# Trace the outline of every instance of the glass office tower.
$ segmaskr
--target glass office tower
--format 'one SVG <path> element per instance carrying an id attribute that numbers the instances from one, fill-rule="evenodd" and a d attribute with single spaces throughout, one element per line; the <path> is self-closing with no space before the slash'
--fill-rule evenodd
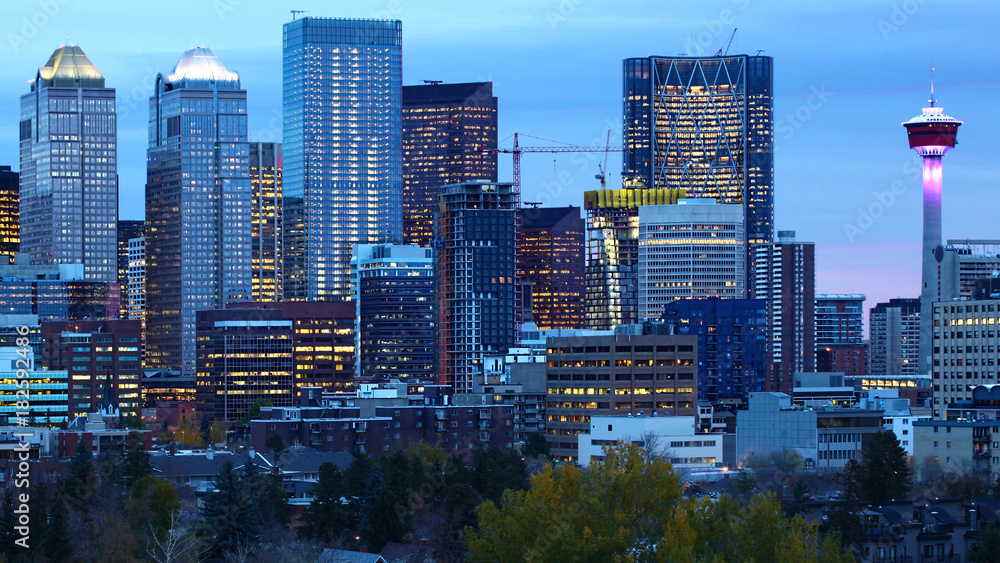
<path id="1" fill-rule="evenodd" d="M 150 108 L 146 198 L 146 319 L 146 366 L 156 369 L 180 369 L 185 376 L 195 374 L 195 311 L 225 307 L 227 303 L 251 299 L 251 226 L 252 206 L 247 135 L 246 92 L 240 88 L 239 73 L 228 71 L 210 49 L 198 46 L 185 52 L 170 75 L 158 74 Z"/>
<path id="2" fill-rule="evenodd" d="M 625 59 L 624 64 L 624 176 L 640 179 L 647 188 L 681 188 L 692 198 L 712 197 L 720 203 L 744 204 L 748 244 L 772 242 L 773 235 L 773 59 L 767 56 L 736 55 L 723 57 L 653 57 Z"/>
<path id="3" fill-rule="evenodd" d="M 350 296 L 350 258 L 353 244 L 401 241 L 402 229 L 401 99 L 402 95 L 401 44 L 401 21 L 306 17 L 285 24 L 283 48 L 284 221 L 285 235 L 284 298 L 294 300 L 348 300 Z"/>
<path id="4" fill-rule="evenodd" d="M 117 247 L 116 232 L 118 215 L 116 94 L 114 88 L 106 88 L 104 78 L 79 47 L 70 45 L 58 48 L 31 81 L 30 92 L 21 97 L 20 122 L 20 197 L 21 251 L 29 254 L 31 263 L 36 265 L 82 263 L 86 281 L 117 282 Z"/>
<path id="5" fill-rule="evenodd" d="M 250 169 L 253 211 L 252 218 L 252 300 L 265 302 L 282 300 L 282 161 L 282 145 L 278 143 L 252 142 L 249 146 Z"/>

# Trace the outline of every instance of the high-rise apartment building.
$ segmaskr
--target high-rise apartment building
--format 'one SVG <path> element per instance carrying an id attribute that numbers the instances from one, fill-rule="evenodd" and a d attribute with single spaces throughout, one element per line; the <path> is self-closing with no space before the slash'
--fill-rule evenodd
<path id="1" fill-rule="evenodd" d="M 106 87 L 104 78 L 79 47 L 70 45 L 56 49 L 47 63 L 40 68 L 31 82 L 31 91 L 21 97 L 20 124 L 20 197 L 21 251 L 29 254 L 31 263 L 36 265 L 80 263 L 84 265 L 84 277 L 87 281 L 116 282 L 116 229 L 118 216 L 116 89 Z"/>
<path id="2" fill-rule="evenodd" d="M 770 244 L 754 245 L 751 250 L 753 264 L 751 298 L 767 300 L 768 304 L 769 348 L 768 391 L 792 394 L 794 372 L 815 372 L 815 245 L 810 242 L 795 241 L 795 231 L 779 231 L 777 241 Z"/>
<path id="3" fill-rule="evenodd" d="M 521 228 L 519 242 L 519 275 L 524 291 L 523 297 L 525 312 L 530 311 L 530 319 L 526 313 L 524 320 L 534 322 L 539 329 L 582 328 L 584 323 L 585 273 L 585 226 L 579 207 L 570 206 L 554 208 L 535 207 L 521 209 Z"/>
<path id="4" fill-rule="evenodd" d="M 920 298 L 896 298 L 877 305 L 870 310 L 869 323 L 870 338 L 869 355 L 870 375 L 915 375 L 919 374 L 918 365 L 920 330 Z"/>
<path id="5" fill-rule="evenodd" d="M 127 276 L 127 283 L 123 291 L 124 296 L 123 301 L 127 302 L 127 315 L 123 318 L 138 319 L 145 325 L 146 300 L 145 284 L 146 274 L 145 247 L 145 238 L 131 238 L 128 243 L 129 258 Z"/>
<path id="6" fill-rule="evenodd" d="M 387 379 L 434 379 L 436 372 L 436 286 L 434 249 L 412 245 L 383 244 L 379 245 L 356 245 L 352 262 L 352 279 L 353 299 L 357 313 L 357 375 L 364 378 Z"/>
<path id="7" fill-rule="evenodd" d="M 932 357 L 933 407 L 935 411 L 956 406 L 954 403 L 973 400 L 973 389 L 980 384 L 991 388 L 997 384 L 997 375 L 1000 366 L 1000 341 L 997 334 L 1000 329 L 1000 300 L 992 298 L 971 301 L 934 303 L 933 310 L 934 315 Z"/>
<path id="8" fill-rule="evenodd" d="M 817 294 L 815 298 L 815 341 L 817 349 L 823 346 L 834 344 L 857 344 L 862 342 L 863 336 L 864 302 L 866 298 L 864 294 Z"/>
<path id="9" fill-rule="evenodd" d="M 146 360 L 149 368 L 179 370 L 186 375 L 195 373 L 195 311 L 219 308 L 231 302 L 251 299 L 251 227 L 252 207 L 247 136 L 247 95 L 236 72 L 229 71 L 208 47 L 195 47 L 184 53 L 170 74 L 157 76 L 155 93 L 150 100 L 149 139 L 146 196 Z"/>
<path id="10" fill-rule="evenodd" d="M 283 116 L 284 153 L 283 190 L 285 300 L 350 300 L 350 260 L 353 244 L 399 242 L 402 237 L 402 176 L 401 123 L 402 80 L 401 21 L 304 17 L 284 25 L 283 62 Z"/>
<path id="11" fill-rule="evenodd" d="M 250 142 L 249 147 L 249 160 L 252 200 L 251 244 L 252 280 L 251 288 L 253 301 L 281 301 L 283 280 L 282 269 L 283 258 L 282 251 L 282 172 L 283 162 L 281 143 Z"/>
<path id="12" fill-rule="evenodd" d="M 12 171 L 10 166 L 0 166 L 0 256 L 6 256 L 12 264 L 15 253 L 19 252 L 20 244 L 19 174 Z"/>
<path id="13" fill-rule="evenodd" d="M 145 222 L 141 220 L 119 220 L 117 228 L 117 280 L 121 289 L 122 301 L 120 318 L 128 318 L 128 292 L 130 253 L 130 240 L 144 237 L 144 228 Z"/>
<path id="14" fill-rule="evenodd" d="M 519 284 L 517 276 L 516 252 L 519 215 L 519 196 L 510 183 L 495 183 L 481 180 L 443 187 L 439 200 L 439 215 L 436 224 L 435 244 L 438 255 L 438 353 L 437 373 L 441 384 L 452 386 L 457 393 L 472 392 L 476 376 L 483 374 L 484 357 L 504 355 L 516 344 L 519 327 Z"/>
<path id="15" fill-rule="evenodd" d="M 746 293 L 746 245 L 745 240 L 743 206 L 717 203 L 713 199 L 680 199 L 676 205 L 650 205 L 639 207 L 638 262 L 638 316 L 640 321 L 660 319 L 666 305 L 678 299 L 696 299 L 712 297 L 742 299 Z"/>
<path id="16" fill-rule="evenodd" d="M 639 208 L 646 205 L 671 205 L 686 197 L 684 190 L 625 188 L 588 191 L 583 195 L 587 212 L 587 244 L 585 314 L 585 328 L 607 330 L 621 324 L 632 324 L 638 322 Z"/>
<path id="17" fill-rule="evenodd" d="M 403 242 L 428 247 L 434 235 L 433 221 L 437 208 L 437 197 L 442 186 L 480 179 L 497 182 L 497 155 L 488 149 L 497 149 L 497 98 L 493 96 L 491 82 L 435 84 L 404 86 L 402 92 Z"/>
<path id="18" fill-rule="evenodd" d="M 773 59 L 767 56 L 734 55 L 714 57 L 658 57 L 632 58 L 624 60 L 624 176 L 640 179 L 647 188 L 683 188 L 691 198 L 711 197 L 722 203 L 744 205 L 748 243 L 770 243 L 773 237 Z"/>

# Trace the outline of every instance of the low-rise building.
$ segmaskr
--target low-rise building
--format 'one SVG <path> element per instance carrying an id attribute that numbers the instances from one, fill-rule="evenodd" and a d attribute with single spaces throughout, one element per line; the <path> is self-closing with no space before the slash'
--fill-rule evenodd
<path id="1" fill-rule="evenodd" d="M 603 460 L 603 447 L 624 443 L 633 443 L 643 448 L 650 454 L 664 458 L 683 474 L 692 469 L 717 467 L 723 461 L 723 436 L 719 434 L 698 433 L 696 416 L 649 416 L 613 415 L 609 416 L 591 416 L 590 432 L 577 434 L 579 463 L 585 467 L 593 460 Z"/>
<path id="2" fill-rule="evenodd" d="M 988 477 L 991 482 L 996 480 L 1000 473 L 1000 420 L 965 420 L 924 420 L 913 422 L 914 440 L 914 456 L 920 463 L 934 458 L 943 469 L 957 472 L 974 471 Z"/>

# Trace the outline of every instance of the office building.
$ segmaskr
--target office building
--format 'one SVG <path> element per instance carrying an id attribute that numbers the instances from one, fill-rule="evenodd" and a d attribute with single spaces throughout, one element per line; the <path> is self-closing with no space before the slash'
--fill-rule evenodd
<path id="1" fill-rule="evenodd" d="M 222 308 L 226 303 L 251 299 L 251 227 L 252 207 L 247 138 L 247 95 L 236 72 L 229 71 L 208 47 L 196 47 L 184 52 L 171 73 L 157 75 L 155 94 L 150 99 L 149 139 L 146 196 L 146 348 L 147 368 L 179 370 L 186 374 L 195 372 L 195 311 Z"/>
<path id="2" fill-rule="evenodd" d="M 914 375 L 921 373 L 918 369 L 918 363 L 920 328 L 920 299 L 896 298 L 883 303 L 878 304 L 870 310 L 869 317 L 870 336 L 869 355 L 870 375 Z"/>
<path id="3" fill-rule="evenodd" d="M 770 360 L 768 378 L 768 391 L 791 393 L 794 372 L 810 372 L 815 370 L 815 245 L 810 242 L 795 241 L 795 231 L 779 231 L 777 243 L 755 245 L 751 250 L 753 270 L 750 280 L 752 298 L 766 300 L 768 304 L 769 348 Z"/>
<path id="4" fill-rule="evenodd" d="M 680 299 L 667 304 L 662 315 L 663 326 L 668 334 L 697 336 L 698 400 L 714 403 L 745 404 L 749 393 L 765 390 L 768 362 L 768 305 L 766 300 L 728 299 Z M 651 329 L 658 330 L 657 325 L 651 325 Z"/>
<path id="5" fill-rule="evenodd" d="M 257 400 L 270 401 L 275 407 L 291 406 L 295 399 L 295 383 L 293 370 L 294 329 L 292 320 L 283 319 L 273 310 L 267 312 L 235 309 L 224 310 L 198 311 L 198 347 L 196 381 L 198 411 L 215 420 L 234 422 L 249 417 L 251 407 Z"/>
<path id="6" fill-rule="evenodd" d="M 621 443 L 637 444 L 650 455 L 663 457 L 665 461 L 670 462 L 674 470 L 686 476 L 691 469 L 714 468 L 723 461 L 723 436 L 718 434 L 708 435 L 696 432 L 697 416 L 642 416 L 612 415 L 612 416 L 591 416 L 589 432 L 578 434 L 578 461 L 584 468 L 594 461 L 604 460 L 603 448 Z"/>
<path id="7" fill-rule="evenodd" d="M 64 370 L 68 372 L 68 414 L 70 419 L 98 411 L 105 400 L 105 393 L 109 387 L 122 416 L 138 416 L 141 408 L 140 376 L 142 367 L 141 341 L 141 325 L 139 321 L 118 319 L 114 320 L 82 320 L 41 322 L 41 351 L 38 359 L 41 367 L 50 370 Z"/>
<path id="8" fill-rule="evenodd" d="M 5 419 L 5 424 L 21 426 L 57 426 L 69 422 L 67 405 L 68 391 L 68 370 L 44 370 L 36 363 L 34 353 L 29 351 L 27 359 L 20 347 L 0 347 L 0 419 Z M 27 408 L 23 408 L 25 380 L 29 390 L 29 398 Z M 19 376 L 25 359 L 29 361 L 30 368 Z M 18 400 L 22 401 L 22 405 L 18 406 Z"/>
<path id="9" fill-rule="evenodd" d="M 689 199 L 680 200 L 676 205 L 647 205 L 639 208 L 638 299 L 639 321 L 661 318 L 665 305 L 679 299 L 697 299 L 713 297 L 736 299 L 744 299 L 746 292 L 746 251 L 743 208 L 737 205 L 720 205 L 709 199 Z"/>
<path id="10" fill-rule="evenodd" d="M 117 281 L 122 291 L 121 318 L 128 318 L 128 304 L 127 295 L 130 253 L 130 240 L 144 237 L 144 221 L 138 220 L 119 220 L 117 228 Z"/>
<path id="11" fill-rule="evenodd" d="M 584 323 L 585 271 L 585 225 L 579 207 L 569 206 L 556 208 L 534 207 L 521 209 L 521 228 L 519 240 L 519 275 L 523 290 L 523 310 L 522 319 L 526 322 L 534 322 L 539 329 L 582 328 Z"/>
<path id="12" fill-rule="evenodd" d="M 20 220 L 19 173 L 12 171 L 10 166 L 0 166 L 0 256 L 8 256 L 9 262 L 13 262 L 14 255 L 20 250 Z"/>
<path id="13" fill-rule="evenodd" d="M 493 96 L 491 82 L 413 85 L 402 87 L 402 169 L 403 243 L 429 247 L 434 235 L 434 216 L 437 210 L 437 199 L 442 186 L 477 180 L 497 181 L 497 157 L 495 152 L 488 152 L 497 148 L 497 98 Z"/>
<path id="14" fill-rule="evenodd" d="M 476 376 L 483 373 L 485 357 L 504 355 L 518 340 L 520 302 L 516 252 L 519 214 L 519 196 L 509 183 L 495 183 L 479 180 L 444 187 L 439 198 L 439 216 L 436 224 L 438 323 L 437 373 L 441 384 L 452 386 L 456 393 L 471 393 Z"/>
<path id="15" fill-rule="evenodd" d="M 284 24 L 283 63 L 283 106 L 284 164 L 283 177 L 284 259 L 284 298 L 292 300 L 350 300 L 350 259 L 353 245 L 402 241 L 402 178 L 401 119 L 402 80 L 401 21 L 304 17 Z"/>
<path id="16" fill-rule="evenodd" d="M 720 203 L 743 204 L 748 244 L 770 243 L 773 236 L 773 59 L 768 56 L 733 55 L 714 57 L 649 57 L 624 59 L 624 132 L 623 176 L 639 179 L 646 188 L 680 188 L 693 198 L 714 198 Z"/>
<path id="17" fill-rule="evenodd" d="M 34 322 L 52 320 L 114 319 L 119 316 L 121 295 L 117 282 L 84 281 L 84 268 L 82 264 L 31 265 L 27 253 L 17 253 L 13 264 L 0 264 L 0 316 L 8 318 L 6 324 L 21 324 L 20 316 L 31 315 Z"/>
<path id="18" fill-rule="evenodd" d="M 1000 299 L 990 299 L 956 302 L 937 302 L 933 306 L 932 375 L 934 389 L 933 398 L 935 410 L 952 407 L 959 402 L 972 400 L 974 387 L 978 385 L 997 385 L 997 375 L 1000 370 L 1000 340 L 996 337 L 1000 327 Z"/>
<path id="19" fill-rule="evenodd" d="M 566 461 L 578 459 L 578 434 L 589 431 L 591 417 L 602 415 L 653 415 L 692 416 L 696 414 L 697 388 L 697 338 L 693 336 L 649 335 L 616 336 L 551 337 L 547 344 L 547 437 L 553 458 Z"/>
<path id="20" fill-rule="evenodd" d="M 84 280 L 94 282 L 116 282 L 116 231 L 118 212 L 116 90 L 105 86 L 105 80 L 80 47 L 71 45 L 58 48 L 30 82 L 30 93 L 21 96 L 20 125 L 20 196 L 21 248 L 35 265 L 79 263 L 84 265 Z"/>
<path id="21" fill-rule="evenodd" d="M 282 244 L 283 231 L 282 222 L 282 170 L 283 166 L 282 145 L 278 143 L 252 142 L 249 145 L 249 164 L 252 200 L 251 245 L 252 281 L 251 285 L 252 299 L 256 301 L 282 301 L 283 268 Z"/>
<path id="22" fill-rule="evenodd" d="M 436 286 L 434 249 L 415 245 L 356 245 L 352 259 L 352 279 L 353 297 L 357 318 L 357 375 L 364 378 L 383 379 L 434 379 L 436 372 Z"/>
<path id="23" fill-rule="evenodd" d="M 128 245 L 129 258 L 127 276 L 127 284 L 124 288 L 124 300 L 127 304 L 127 313 L 124 318 L 141 320 L 144 328 L 146 307 L 145 280 L 146 273 L 145 256 L 145 237 L 129 239 Z"/>
<path id="24" fill-rule="evenodd" d="M 587 215 L 587 259 L 586 263 L 585 328 L 608 331 L 621 324 L 633 324 L 639 321 L 638 298 L 639 220 L 638 208 L 647 205 L 672 205 L 685 198 L 684 190 L 624 188 L 615 190 L 585 191 L 584 198 Z"/>

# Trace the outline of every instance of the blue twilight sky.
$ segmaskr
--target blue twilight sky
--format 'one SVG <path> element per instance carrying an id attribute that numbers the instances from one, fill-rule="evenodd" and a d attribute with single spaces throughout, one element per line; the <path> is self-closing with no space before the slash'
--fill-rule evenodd
<path id="1" fill-rule="evenodd" d="M 185 48 L 197 44 L 209 45 L 230 69 L 239 71 L 250 100 L 249 117 L 251 140 L 280 140 L 281 33 L 293 7 L 315 16 L 396 18 L 403 21 L 404 84 L 430 79 L 458 82 L 492 80 L 500 105 L 500 137 L 506 147 L 513 132 L 574 144 L 600 145 L 611 128 L 613 144 L 621 144 L 621 60 L 628 57 L 677 54 L 710 55 L 726 44 L 734 26 L 739 28 L 729 53 L 753 53 L 760 49 L 775 59 L 775 212 L 777 229 L 797 230 L 799 239 L 817 242 L 817 292 L 868 294 L 867 307 L 891 297 L 919 295 L 921 202 L 919 159 L 907 146 L 902 122 L 919 113 L 928 98 L 929 67 L 936 67 L 937 98 L 948 113 L 966 122 L 959 135 L 961 145 L 945 159 L 944 232 L 945 238 L 999 238 L 996 204 L 987 195 L 997 187 L 1000 169 L 988 131 L 1000 129 L 997 95 L 1000 55 L 995 38 L 1000 3 L 953 0 L 841 0 L 837 2 L 734 0 L 688 2 L 656 0 L 551 0 L 490 2 L 409 0 L 368 1 L 180 0 L 130 3 L 88 0 L 27 0 L 7 3 L 0 25 L 0 50 L 4 61 L 0 92 L 0 163 L 17 163 L 18 105 L 37 69 L 63 41 L 80 45 L 118 93 L 121 219 L 143 217 L 148 99 L 157 73 L 169 71 Z M 602 154 L 533 154 L 523 159 L 523 200 L 558 205 L 582 205 L 582 192 L 597 187 L 595 176 Z M 611 154 L 609 186 L 619 182 L 620 155 Z M 511 178 L 511 158 L 500 156 L 501 180 Z M 552 144 L 528 139 L 521 144 Z"/>

